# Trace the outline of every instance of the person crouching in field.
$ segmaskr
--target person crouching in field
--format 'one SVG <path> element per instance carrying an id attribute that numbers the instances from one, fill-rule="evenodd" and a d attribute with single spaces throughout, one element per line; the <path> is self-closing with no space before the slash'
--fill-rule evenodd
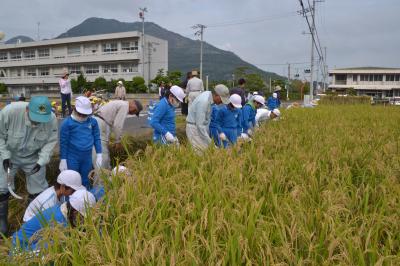
<path id="1" fill-rule="evenodd" d="M 151 118 L 150 122 L 150 126 L 154 129 L 153 138 L 153 143 L 166 144 L 179 144 L 178 140 L 176 136 L 175 110 L 183 100 L 185 96 L 183 89 L 177 86 L 172 86 L 170 90 L 166 92 L 165 97 L 161 99 L 154 109 L 154 112 Z"/>
<path id="2" fill-rule="evenodd" d="M 23 222 L 27 222 L 37 214 L 37 213 L 42 212 L 47 209 L 62 204 L 64 199 L 74 193 L 76 190 L 83 189 L 81 177 L 79 173 L 75 171 L 71 170 L 65 170 L 58 175 L 57 180 L 54 186 L 50 187 L 37 196 L 29 205 L 25 212 L 23 218 Z"/>
<path id="3" fill-rule="evenodd" d="M 259 95 L 255 95 L 242 109 L 242 130 L 241 137 L 245 139 L 252 136 L 254 132 L 254 129 L 256 125 L 256 116 L 257 110 L 265 105 L 265 98 Z"/>
<path id="4" fill-rule="evenodd" d="M 267 109 L 261 109 L 261 108 L 257 110 L 255 121 L 256 119 L 256 125 L 259 125 L 260 122 L 265 122 L 269 120 L 275 120 L 279 118 L 281 114 L 282 113 L 278 110 L 280 109 L 274 109 L 271 111 Z"/>
<path id="5" fill-rule="evenodd" d="M 61 125 L 60 134 L 60 162 L 59 169 L 61 172 L 68 169 L 79 172 L 82 178 L 82 183 L 86 188 L 90 189 L 90 185 L 88 177 L 89 172 L 92 170 L 92 149 L 94 145 L 97 154 L 96 161 L 96 165 L 100 168 L 102 164 L 102 152 L 100 132 L 97 120 L 90 116 L 92 113 L 92 108 L 90 100 L 85 97 L 81 96 L 76 99 L 75 108 L 71 116 L 65 119 Z"/>
<path id="6" fill-rule="evenodd" d="M 13 249 L 11 253 L 15 255 L 22 251 L 35 251 L 41 249 L 38 245 L 40 238 L 38 235 L 39 231 L 47 227 L 55 227 L 57 224 L 65 227 L 69 225 L 76 228 L 79 216 L 83 219 L 87 216 L 88 209 L 94 206 L 96 202 L 93 195 L 85 189 L 79 189 L 70 196 L 69 200 L 61 205 L 57 205 L 47 209 L 37 214 L 27 222 L 23 224 L 19 230 L 13 234 L 12 241 Z"/>
<path id="7" fill-rule="evenodd" d="M 218 112 L 216 120 L 219 136 L 220 140 L 221 140 L 224 147 L 227 148 L 230 144 L 234 144 L 237 142 L 238 134 L 238 129 L 241 129 L 241 106 L 242 108 L 241 102 L 242 100 L 239 94 L 232 94 L 229 99 L 229 104 L 221 108 Z"/>

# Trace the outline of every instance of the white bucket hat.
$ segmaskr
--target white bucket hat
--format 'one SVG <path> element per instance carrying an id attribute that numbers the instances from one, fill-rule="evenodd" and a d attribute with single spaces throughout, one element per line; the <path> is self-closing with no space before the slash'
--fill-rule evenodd
<path id="1" fill-rule="evenodd" d="M 87 97 L 81 96 L 80 96 L 76 98 L 75 107 L 77 112 L 78 112 L 85 115 L 91 115 L 92 113 L 92 106 L 90 101 Z"/>
<path id="2" fill-rule="evenodd" d="M 236 108 L 242 108 L 242 104 L 241 103 L 242 99 L 241 99 L 240 95 L 236 94 L 234 94 L 230 96 L 229 100 L 232 105 Z"/>
<path id="3" fill-rule="evenodd" d="M 185 98 L 185 94 L 183 90 L 183 89 L 178 86 L 175 85 L 170 88 L 171 93 L 181 102 L 183 102 L 184 96 Z"/>
<path id="4" fill-rule="evenodd" d="M 273 109 L 272 111 L 278 118 L 281 114 L 281 113 L 279 109 Z"/>
<path id="5" fill-rule="evenodd" d="M 78 172 L 71 170 L 64 170 L 59 174 L 57 178 L 57 182 L 62 185 L 64 185 L 72 188 L 76 191 L 81 189 L 85 189 L 86 188 L 82 185 L 82 181 L 81 176 Z"/>
<path id="6" fill-rule="evenodd" d="M 69 198 L 69 201 L 72 207 L 86 218 L 87 209 L 93 207 L 96 203 L 96 201 L 94 195 L 90 192 L 85 189 L 75 191 Z"/>
<path id="7" fill-rule="evenodd" d="M 259 95 L 255 95 L 253 98 L 253 100 L 263 105 L 265 105 L 265 98 Z"/>

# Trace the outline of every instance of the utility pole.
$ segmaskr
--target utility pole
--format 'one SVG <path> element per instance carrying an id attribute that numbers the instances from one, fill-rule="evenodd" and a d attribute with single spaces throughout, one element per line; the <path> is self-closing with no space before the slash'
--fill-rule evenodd
<path id="1" fill-rule="evenodd" d="M 326 91 L 326 86 L 328 74 L 327 58 L 327 47 L 324 47 L 324 84 L 323 89 L 325 93 Z"/>
<path id="2" fill-rule="evenodd" d="M 290 69 L 291 71 L 290 67 L 291 69 L 290 63 L 288 63 L 288 81 L 287 88 L 286 92 L 287 92 L 286 98 L 287 102 L 289 100 L 289 96 L 290 80 Z"/>
<path id="3" fill-rule="evenodd" d="M 40 41 L 40 22 L 37 22 L 37 41 Z"/>
<path id="4" fill-rule="evenodd" d="M 143 8 L 139 8 L 140 12 L 139 11 L 139 16 L 142 21 L 142 74 L 144 79 L 144 74 L 145 68 L 144 63 L 145 65 L 145 35 L 144 28 L 145 12 L 147 12 L 147 8 L 145 7 Z"/>
<path id="5" fill-rule="evenodd" d="M 152 43 L 150 42 L 147 43 L 148 47 L 148 81 L 149 91 L 150 89 L 150 83 L 151 67 L 150 69 L 151 65 L 151 61 L 152 47 Z"/>
<path id="6" fill-rule="evenodd" d="M 311 11 L 312 18 L 311 31 L 311 56 L 310 81 L 310 100 L 313 100 L 314 88 L 313 71 L 314 73 L 314 48 L 315 36 L 314 38 L 315 30 L 315 0 L 313 0 L 313 5 Z"/>
<path id="7" fill-rule="evenodd" d="M 192 27 L 194 29 L 199 29 L 199 30 L 195 32 L 195 36 L 200 36 L 200 79 L 202 79 L 203 71 L 203 38 L 204 30 L 206 27 L 206 26 L 201 24 L 197 24 Z"/>

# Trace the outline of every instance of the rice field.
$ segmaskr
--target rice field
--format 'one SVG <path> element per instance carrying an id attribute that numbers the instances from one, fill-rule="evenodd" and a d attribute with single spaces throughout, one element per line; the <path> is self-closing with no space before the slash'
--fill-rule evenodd
<path id="1" fill-rule="evenodd" d="M 77 230 L 59 228 L 43 232 L 43 243 L 50 243 L 48 251 L 35 258 L 18 257 L 12 262 L 18 265 L 32 263 L 43 264 L 53 262 L 58 265 L 400 265 L 400 159 L 399 155 L 400 133 L 400 108 L 363 105 L 339 105 L 335 106 L 320 106 L 314 109 L 292 109 L 283 113 L 283 119 L 263 125 L 258 131 L 253 141 L 228 150 L 211 149 L 200 157 L 184 144 L 179 147 L 159 147 L 150 145 L 137 152 L 131 152 L 126 162 L 132 173 L 132 177 L 118 176 L 106 184 L 107 195 Z M 1 263 L 10 263 L 8 256 L 0 256 Z"/>

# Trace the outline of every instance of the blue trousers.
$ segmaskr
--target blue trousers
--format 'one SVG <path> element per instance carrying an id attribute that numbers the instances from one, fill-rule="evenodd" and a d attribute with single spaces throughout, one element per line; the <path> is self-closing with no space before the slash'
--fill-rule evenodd
<path id="1" fill-rule="evenodd" d="M 82 180 L 82 184 L 89 190 L 91 188 L 88 176 L 90 172 L 93 168 L 92 159 L 92 150 L 86 151 L 85 152 L 75 151 L 74 151 L 70 149 L 68 150 L 67 161 L 67 165 L 69 170 L 73 170 L 79 172 L 81 176 Z"/>
<path id="2" fill-rule="evenodd" d="M 219 136 L 218 131 L 216 127 L 211 127 L 209 128 L 210 130 L 210 136 L 213 140 L 216 146 L 219 147 L 221 146 L 221 142 Z"/>
<path id="3" fill-rule="evenodd" d="M 62 117 L 65 117 L 65 111 L 68 106 L 68 115 L 71 115 L 72 111 L 71 102 L 71 94 L 65 94 L 61 93 L 61 101 L 62 113 Z"/>
<path id="4" fill-rule="evenodd" d="M 226 148 L 231 145 L 235 144 L 237 142 L 238 132 L 237 128 L 222 128 L 223 133 L 226 135 L 227 139 L 227 141 L 223 141 L 223 145 L 225 149 Z"/>

